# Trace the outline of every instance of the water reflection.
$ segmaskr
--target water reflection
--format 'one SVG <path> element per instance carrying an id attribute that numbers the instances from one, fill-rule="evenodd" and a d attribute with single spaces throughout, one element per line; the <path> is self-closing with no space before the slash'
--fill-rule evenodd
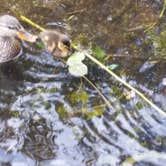
<path id="1" fill-rule="evenodd" d="M 54 141 L 55 138 L 53 138 L 57 136 L 52 132 L 52 128 L 49 128 L 48 124 L 41 119 L 35 122 L 30 122 L 29 131 L 26 136 L 25 141 L 25 143 L 23 149 L 26 154 L 32 158 L 38 160 L 38 161 L 48 159 L 53 159 L 56 155 L 56 147 Z"/>

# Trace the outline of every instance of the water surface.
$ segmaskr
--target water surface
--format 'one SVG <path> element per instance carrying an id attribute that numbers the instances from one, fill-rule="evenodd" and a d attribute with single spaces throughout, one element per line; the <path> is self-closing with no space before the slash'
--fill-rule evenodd
<path id="1" fill-rule="evenodd" d="M 85 80 L 71 76 L 68 72 L 67 67 L 62 61 L 55 59 L 45 50 L 41 50 L 25 44 L 24 53 L 18 60 L 0 66 L 0 165 L 25 166 L 93 166 L 117 166 L 121 165 L 126 166 L 132 165 L 143 166 L 164 166 L 166 161 L 166 119 L 137 96 L 128 101 L 122 94 L 127 89 L 118 83 L 115 79 L 111 77 L 92 63 L 87 62 L 89 69 L 89 73 L 87 77 L 94 83 L 111 103 L 112 108 L 107 108 L 101 97 L 92 86 L 88 84 Z M 140 25 L 149 24 L 156 20 L 162 6 L 162 2 L 158 1 L 119 1 L 107 0 L 69 1 L 65 0 L 61 1 L 44 0 L 32 1 L 17 1 L 9 0 L 5 1 L 1 0 L 2 7 L 1 14 L 8 13 L 15 15 L 21 13 L 32 19 L 39 24 L 44 26 L 58 29 L 69 34 L 71 38 L 78 41 L 86 48 L 88 47 L 90 42 L 99 46 L 106 51 L 107 54 L 125 55 L 125 57 L 113 58 L 107 61 L 108 65 L 115 63 L 120 66 L 114 71 L 132 85 L 145 92 L 161 109 L 165 110 L 166 97 L 162 90 L 161 84 L 165 74 L 165 68 L 166 66 L 164 62 L 153 66 L 147 70 L 143 70 L 143 65 L 146 60 L 146 56 L 151 53 L 149 48 L 144 42 L 145 36 L 141 28 L 137 30 L 132 30 Z M 95 111 L 94 110 L 104 111 L 103 115 L 98 117 L 89 118 L 75 114 L 79 110 Z M 21 23 L 29 30 L 37 34 L 39 31 L 31 27 L 25 23 Z M 62 116 L 62 112 L 67 112 L 74 116 L 66 117 Z"/>

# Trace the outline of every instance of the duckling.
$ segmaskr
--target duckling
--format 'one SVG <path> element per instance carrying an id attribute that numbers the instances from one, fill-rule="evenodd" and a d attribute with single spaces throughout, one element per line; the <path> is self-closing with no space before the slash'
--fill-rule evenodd
<path id="1" fill-rule="evenodd" d="M 0 16 L 0 63 L 8 62 L 17 58 L 21 55 L 22 51 L 22 42 L 23 40 L 28 42 L 33 43 L 36 41 L 37 38 L 38 37 L 27 32 L 16 18 L 10 15 L 2 15 L 4 16 Z"/>
<path id="2" fill-rule="evenodd" d="M 63 58 L 68 56 L 71 51 L 71 44 L 70 46 L 71 41 L 69 37 L 66 35 L 62 33 L 55 30 L 46 30 L 44 31 L 39 34 L 39 38 L 41 39 L 48 51 L 54 55 L 54 57 L 58 57 L 61 58 L 61 57 Z"/>

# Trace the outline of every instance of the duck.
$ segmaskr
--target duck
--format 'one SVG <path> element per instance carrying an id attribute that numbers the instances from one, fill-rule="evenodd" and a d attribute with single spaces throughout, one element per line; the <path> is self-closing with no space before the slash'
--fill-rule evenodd
<path id="1" fill-rule="evenodd" d="M 68 35 L 67 35 L 56 30 L 51 30 L 47 29 L 41 32 L 40 33 L 38 37 L 39 37 L 45 46 L 49 53 L 52 53 L 54 57 L 59 58 L 64 58 L 68 56 L 71 52 L 72 51 L 71 44 L 71 40 Z"/>
<path id="2" fill-rule="evenodd" d="M 1 16 L 0 17 L 0 64 L 3 63 L 13 60 L 19 57 L 22 53 L 23 48 L 22 43 L 22 41 L 30 42 L 31 43 L 35 43 L 38 37 L 35 35 L 30 34 L 32 33 L 27 32 L 17 19 L 13 16 L 9 15 L 3 15 Z"/>

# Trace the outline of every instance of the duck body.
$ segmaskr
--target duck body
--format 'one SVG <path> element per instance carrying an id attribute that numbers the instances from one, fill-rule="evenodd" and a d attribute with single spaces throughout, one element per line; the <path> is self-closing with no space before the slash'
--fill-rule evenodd
<path id="1" fill-rule="evenodd" d="M 22 52 L 22 43 L 21 41 L 23 40 L 31 42 L 35 42 L 37 38 L 33 35 L 32 35 L 25 31 L 25 30 L 16 18 L 12 16 L 8 15 L 2 15 L 4 16 L 0 16 L 0 63 L 9 62 L 7 61 L 13 60 L 20 56 Z"/>
<path id="2" fill-rule="evenodd" d="M 3 63 L 8 61 L 13 60 L 19 57 L 22 53 L 22 46 L 21 42 L 14 37 L 4 36 L 0 36 L 0 63 Z"/>
<path id="3" fill-rule="evenodd" d="M 63 58 L 68 56 L 71 50 L 71 46 L 70 45 L 71 41 L 69 37 L 65 34 L 62 33 L 55 30 L 46 30 L 42 32 L 39 35 L 39 37 L 42 41 L 49 52 L 53 54 L 54 58 L 55 57 Z"/>

